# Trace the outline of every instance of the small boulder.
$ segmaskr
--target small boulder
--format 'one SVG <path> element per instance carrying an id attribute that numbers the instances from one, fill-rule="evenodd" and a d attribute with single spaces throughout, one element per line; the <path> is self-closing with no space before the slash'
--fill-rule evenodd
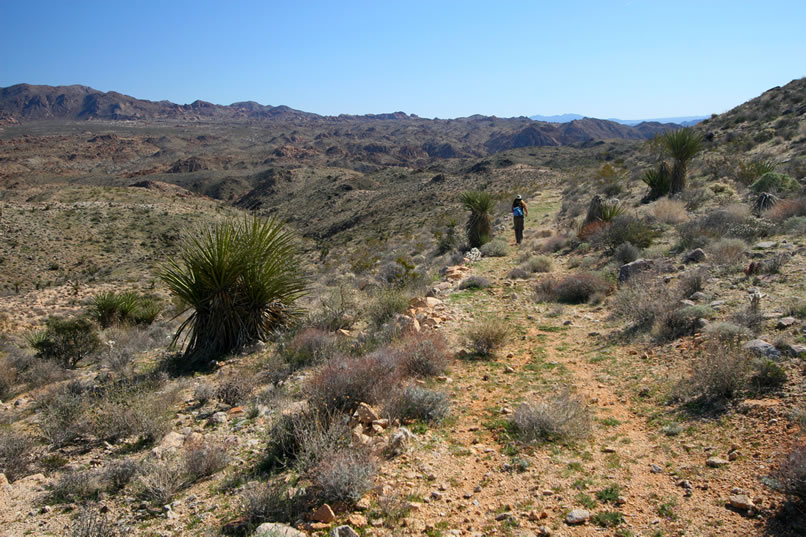
<path id="1" fill-rule="evenodd" d="M 359 535 L 353 528 L 348 525 L 343 525 L 334 528 L 331 530 L 330 537 L 359 537 Z"/>
<path id="2" fill-rule="evenodd" d="M 589 511 L 582 509 L 575 509 L 570 512 L 567 516 L 565 520 L 567 524 L 572 525 L 578 525 L 586 523 L 589 519 L 590 515 Z"/>
<path id="3" fill-rule="evenodd" d="M 777 359 L 780 358 L 780 353 L 772 344 L 760 339 L 755 339 L 750 341 L 749 341 L 743 345 L 744 349 L 758 355 L 773 359 Z"/>
<path id="4" fill-rule="evenodd" d="M 323 504 L 311 516 L 312 520 L 323 523 L 328 524 L 333 522 L 336 518 L 335 514 L 332 509 L 328 504 Z"/>
<path id="5" fill-rule="evenodd" d="M 366 403 L 362 402 L 359 405 L 355 413 L 355 417 L 357 418 L 360 423 L 367 425 L 371 424 L 376 421 L 380 419 L 380 418 L 376 410 Z"/>
<path id="6" fill-rule="evenodd" d="M 706 460 L 706 465 L 712 468 L 720 468 L 729 464 L 729 461 L 718 457 L 711 457 Z"/>
<path id="7" fill-rule="evenodd" d="M 740 510 L 747 511 L 753 509 L 755 506 L 751 499 L 747 495 L 743 494 L 731 495 L 729 499 L 729 504 L 733 507 Z"/>
<path id="8" fill-rule="evenodd" d="M 687 253 L 683 258 L 683 263 L 699 263 L 705 260 L 707 256 L 705 252 L 701 248 L 697 248 Z"/>
<path id="9" fill-rule="evenodd" d="M 619 271 L 618 281 L 622 283 L 627 281 L 638 273 L 652 269 L 653 264 L 651 260 L 643 259 L 638 259 L 632 262 L 622 265 Z"/>
<path id="10" fill-rule="evenodd" d="M 776 326 L 777 330 L 784 330 L 789 328 L 795 325 L 797 321 L 794 317 L 788 316 L 789 317 L 784 317 L 779 320 Z"/>
<path id="11" fill-rule="evenodd" d="M 212 415 L 208 421 L 209 424 L 215 426 L 226 424 L 228 420 L 227 414 L 224 412 L 217 412 Z"/>
<path id="12" fill-rule="evenodd" d="M 279 523 L 262 523 L 255 531 L 254 537 L 308 537 L 305 533 L 301 532 L 290 526 Z"/>
<path id="13" fill-rule="evenodd" d="M 806 345 L 796 344 L 789 344 L 786 348 L 788 354 L 795 357 L 806 356 Z"/>
<path id="14" fill-rule="evenodd" d="M 773 248 L 777 246 L 777 243 L 773 241 L 763 241 L 758 243 L 752 248 L 762 250 L 769 249 Z"/>

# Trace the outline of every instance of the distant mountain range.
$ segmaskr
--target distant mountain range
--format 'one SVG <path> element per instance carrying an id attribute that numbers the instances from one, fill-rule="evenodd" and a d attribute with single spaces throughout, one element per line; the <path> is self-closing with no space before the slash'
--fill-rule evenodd
<path id="1" fill-rule="evenodd" d="M 606 120 L 630 126 L 637 125 L 641 123 L 659 123 L 666 124 L 671 123 L 683 126 L 693 126 L 709 116 L 684 116 L 682 117 L 658 118 L 648 119 L 626 120 L 615 118 L 607 118 Z M 554 115 L 550 116 L 536 115 L 530 116 L 531 120 L 554 123 L 565 123 L 586 118 L 587 117 L 577 114 L 568 113 L 569 114 Z"/>

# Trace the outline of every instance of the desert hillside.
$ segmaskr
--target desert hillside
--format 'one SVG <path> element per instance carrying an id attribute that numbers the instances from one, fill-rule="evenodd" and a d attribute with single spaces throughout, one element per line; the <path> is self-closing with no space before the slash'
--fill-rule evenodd
<path id="1" fill-rule="evenodd" d="M 801 78 L 686 130 L 661 125 L 632 127 L 586 119 L 560 125 L 478 116 L 454 120 L 428 120 L 405 114 L 327 117 L 253 103 L 180 105 L 145 101 L 81 86 L 4 88 L 0 106 L 0 376 L 0 535 L 109 536 L 567 536 L 794 536 L 806 534 L 806 83 Z M 510 208 L 517 194 L 528 203 L 523 242 L 516 244 Z M 283 255 L 269 257 L 245 230 L 260 225 L 279 226 L 261 237 Z M 262 280 L 273 293 L 254 318 L 246 315 Z"/>

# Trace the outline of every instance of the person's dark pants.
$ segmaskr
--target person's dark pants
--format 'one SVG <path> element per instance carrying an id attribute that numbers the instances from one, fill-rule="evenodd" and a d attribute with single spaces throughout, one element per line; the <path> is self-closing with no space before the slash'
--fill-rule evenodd
<path id="1" fill-rule="evenodd" d="M 523 237 L 524 221 L 524 216 L 514 216 L 514 224 L 516 243 L 519 244 L 521 243 Z"/>

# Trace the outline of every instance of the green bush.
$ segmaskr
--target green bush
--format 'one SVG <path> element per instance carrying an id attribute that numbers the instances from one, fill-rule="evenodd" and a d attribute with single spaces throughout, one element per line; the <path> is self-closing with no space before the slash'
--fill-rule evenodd
<path id="1" fill-rule="evenodd" d="M 183 356 L 188 367 L 237 351 L 254 340 L 266 340 L 274 330 L 298 313 L 294 308 L 295 301 L 305 293 L 307 287 L 306 278 L 299 269 L 301 265 L 293 236 L 277 219 L 264 220 L 254 218 L 250 220 L 221 222 L 210 226 L 197 237 L 188 238 L 181 249 L 178 261 L 171 261 L 161 269 L 160 276 L 172 293 L 192 309 L 192 313 L 180 326 L 174 339 L 174 344 L 184 337 L 187 344 Z"/>
<path id="2" fill-rule="evenodd" d="M 796 180 L 785 174 L 773 172 L 767 172 L 754 182 L 749 187 L 754 193 L 768 192 L 772 193 L 797 191 L 800 186 Z"/>
<path id="3" fill-rule="evenodd" d="M 114 290 L 95 295 L 91 311 L 91 315 L 104 329 L 115 324 L 152 324 L 162 309 L 158 301 L 152 297 L 142 297 L 133 292 L 114 293 Z"/>
<path id="4" fill-rule="evenodd" d="M 643 249 L 649 247 L 652 243 L 660 234 L 660 232 L 642 221 L 632 216 L 626 214 L 614 218 L 611 223 L 592 234 L 589 240 L 595 247 L 606 247 L 612 250 L 624 243 L 628 242 L 637 247 Z"/>
<path id="5" fill-rule="evenodd" d="M 485 243 L 480 248 L 482 255 L 488 257 L 503 257 L 507 255 L 509 250 L 508 246 L 505 240 L 501 238 L 497 238 Z"/>
<path id="6" fill-rule="evenodd" d="M 693 335 L 697 327 L 698 320 L 702 318 L 706 319 L 713 316 L 713 311 L 710 307 L 702 305 L 696 305 L 694 306 L 686 306 L 670 311 L 661 319 L 656 328 L 656 334 L 659 339 L 666 341 L 673 340 L 684 336 Z"/>
<path id="7" fill-rule="evenodd" d="M 401 291 L 392 289 L 387 289 L 381 291 L 374 296 L 367 309 L 368 316 L 371 324 L 376 328 L 381 326 L 394 318 L 397 314 L 405 312 L 409 304 L 409 299 L 407 295 Z"/>
<path id="8" fill-rule="evenodd" d="M 86 318 L 80 317 L 69 319 L 62 319 L 51 316 L 46 323 L 46 328 L 44 332 L 40 333 L 40 337 L 29 341 L 36 351 L 38 356 L 45 359 L 54 360 L 64 367 L 72 369 L 82 360 L 96 352 L 102 345 L 95 325 Z"/>

